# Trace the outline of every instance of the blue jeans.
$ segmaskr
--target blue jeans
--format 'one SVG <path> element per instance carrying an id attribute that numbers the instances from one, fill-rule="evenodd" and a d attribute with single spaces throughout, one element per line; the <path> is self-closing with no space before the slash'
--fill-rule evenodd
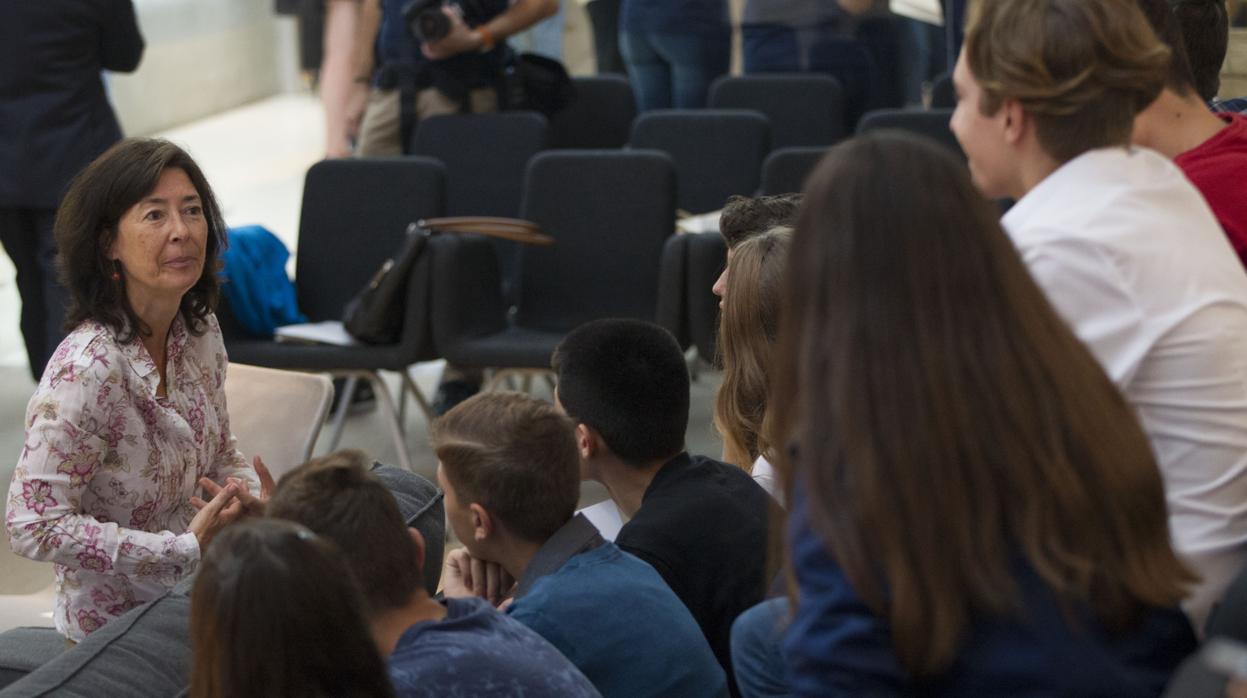
<path id="1" fill-rule="evenodd" d="M 730 70 L 731 28 L 725 25 L 721 31 L 705 31 L 685 34 L 651 30 L 639 31 L 624 29 L 620 34 L 620 50 L 637 98 L 639 111 L 670 108 L 693 109 L 704 107 L 707 101 L 710 83 Z"/>
<path id="2" fill-rule="evenodd" d="M 780 651 L 784 633 L 789 621 L 789 599 L 777 598 L 764 601 L 741 614 L 734 622 L 731 631 L 731 650 L 733 669 L 742 698 L 778 698 L 792 695 L 787 673 L 787 666 Z"/>

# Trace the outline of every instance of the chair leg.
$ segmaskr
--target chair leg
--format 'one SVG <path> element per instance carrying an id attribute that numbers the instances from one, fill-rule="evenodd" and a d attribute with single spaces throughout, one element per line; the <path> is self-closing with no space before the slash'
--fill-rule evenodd
<path id="1" fill-rule="evenodd" d="M 421 392 L 418 386 L 407 370 L 401 372 L 404 382 L 405 392 L 409 391 L 412 395 L 418 406 L 425 416 L 427 421 L 431 423 L 436 417 L 428 400 Z"/>
<path id="2" fill-rule="evenodd" d="M 413 471 L 412 465 L 407 447 L 404 431 L 398 421 L 396 407 L 392 397 L 378 373 L 374 372 L 367 372 L 367 378 L 371 383 L 387 422 L 394 442 L 401 467 L 409 471 Z"/>
<path id="3" fill-rule="evenodd" d="M 338 408 L 335 412 L 329 449 L 331 452 L 337 450 L 343 432 L 346 416 L 358 385 L 358 377 L 354 375 L 348 375 L 346 380 Z"/>

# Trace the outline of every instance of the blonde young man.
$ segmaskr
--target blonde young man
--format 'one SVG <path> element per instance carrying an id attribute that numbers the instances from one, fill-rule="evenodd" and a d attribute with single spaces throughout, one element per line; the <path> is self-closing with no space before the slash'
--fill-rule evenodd
<path id="1" fill-rule="evenodd" d="M 973 179 L 987 197 L 1019 200 L 1002 221 L 1033 275 L 1060 314 L 1089 347 L 1136 411 L 1151 441 L 1164 477 L 1174 544 L 1203 580 L 1184 605 L 1198 629 L 1247 556 L 1247 361 L 1247 278 L 1208 205 L 1176 166 L 1158 153 L 1129 146 L 1134 117 L 1157 97 L 1165 82 L 1170 55 L 1132 0 L 995 0 L 975 5 L 954 76 L 959 102 L 950 124 L 968 156 Z"/>

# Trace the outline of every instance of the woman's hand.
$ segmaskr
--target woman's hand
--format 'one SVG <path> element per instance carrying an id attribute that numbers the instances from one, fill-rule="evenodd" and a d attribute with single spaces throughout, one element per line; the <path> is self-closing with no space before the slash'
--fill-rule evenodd
<path id="1" fill-rule="evenodd" d="M 201 551 L 205 551 L 213 538 L 221 529 L 238 519 L 243 511 L 242 502 L 238 499 L 239 487 L 236 483 L 231 482 L 217 492 L 210 502 L 203 503 L 198 512 L 187 527 L 196 536 Z M 199 498 L 192 498 L 192 505 Z"/>
<path id="2" fill-rule="evenodd" d="M 242 512 L 244 516 L 262 517 L 265 512 L 266 503 L 275 487 L 274 479 L 259 456 L 253 458 L 253 466 L 260 482 L 260 492 L 258 496 L 252 495 L 249 489 L 243 481 L 236 478 L 230 478 L 226 480 L 227 485 L 231 483 L 237 485 L 238 491 L 237 496 L 242 505 Z M 215 497 L 223 490 L 222 486 L 207 478 L 201 478 L 198 482 L 208 496 Z M 197 509 L 202 510 L 207 504 L 204 500 L 198 497 L 192 497 L 190 503 Z"/>

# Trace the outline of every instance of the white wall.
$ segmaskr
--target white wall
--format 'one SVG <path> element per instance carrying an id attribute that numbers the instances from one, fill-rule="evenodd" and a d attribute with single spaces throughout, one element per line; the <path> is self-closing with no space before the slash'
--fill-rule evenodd
<path id="1" fill-rule="evenodd" d="M 111 96 L 126 135 L 146 135 L 272 95 L 299 89 L 300 82 L 297 64 L 297 30 L 293 18 L 275 16 L 272 0 L 134 0 L 146 47 L 140 68 L 133 74 L 109 74 L 107 78 Z"/>

